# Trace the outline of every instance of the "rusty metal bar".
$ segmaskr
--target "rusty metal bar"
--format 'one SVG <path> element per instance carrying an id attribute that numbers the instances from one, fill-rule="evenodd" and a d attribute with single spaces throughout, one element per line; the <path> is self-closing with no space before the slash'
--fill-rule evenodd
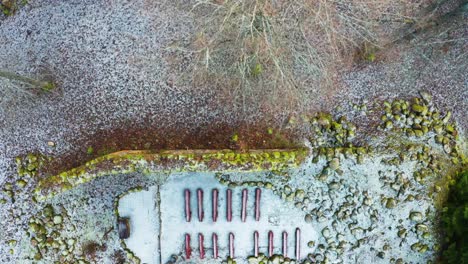
<path id="1" fill-rule="evenodd" d="M 190 259 L 191 257 L 191 250 L 190 241 L 191 239 L 189 234 L 185 234 L 185 251 L 186 259 Z"/>
<path id="2" fill-rule="evenodd" d="M 287 249 L 288 237 L 288 233 L 285 231 L 283 231 L 282 236 L 282 253 L 284 257 L 287 257 Z"/>
<path id="3" fill-rule="evenodd" d="M 254 256 L 257 257 L 258 257 L 259 251 L 259 234 L 256 230 L 254 233 Z"/>
<path id="4" fill-rule="evenodd" d="M 274 246 L 273 242 L 274 243 L 273 239 L 274 239 L 273 233 L 274 232 L 270 231 L 268 233 L 268 255 L 271 257 L 273 254 Z"/>
<path id="5" fill-rule="evenodd" d="M 205 255 L 204 242 L 204 238 L 203 234 L 200 233 L 198 236 L 199 252 L 200 259 L 204 259 Z"/>
<path id="6" fill-rule="evenodd" d="M 204 218 L 203 201 L 203 191 L 202 189 L 198 189 L 197 192 L 197 198 L 198 218 L 199 222 L 202 222 Z"/>
<path id="7" fill-rule="evenodd" d="M 227 221 L 230 222 L 232 221 L 232 191 L 231 189 L 227 189 L 226 196 L 227 194 L 227 200 L 226 198 L 227 204 Z"/>
<path id="8" fill-rule="evenodd" d="M 261 193 L 261 189 L 259 188 L 258 187 L 255 191 L 255 221 L 259 221 L 260 217 L 260 207 Z"/>
<path id="9" fill-rule="evenodd" d="M 218 237 L 216 233 L 213 233 L 212 237 L 213 251 L 213 258 L 218 258 Z"/>
<path id="10" fill-rule="evenodd" d="M 247 189 L 243 189 L 242 194 L 242 203 L 241 214 L 241 218 L 242 222 L 244 222 L 246 221 L 247 213 L 247 207 L 248 191 Z"/>
<path id="11" fill-rule="evenodd" d="M 296 261 L 300 261 L 300 244 L 301 236 L 301 232 L 299 228 L 296 228 L 295 237 L 295 253 Z"/>
<path id="12" fill-rule="evenodd" d="M 229 233 L 229 254 L 230 258 L 234 259 L 234 235 L 233 233 Z"/>
<path id="13" fill-rule="evenodd" d="M 216 222 L 218 217 L 218 197 L 219 193 L 218 189 L 213 189 L 212 192 L 212 218 L 213 222 Z"/>
<path id="14" fill-rule="evenodd" d="M 190 190 L 186 189 L 184 193 L 185 201 L 185 211 L 186 221 L 189 222 L 191 221 L 191 217 L 190 194 Z"/>

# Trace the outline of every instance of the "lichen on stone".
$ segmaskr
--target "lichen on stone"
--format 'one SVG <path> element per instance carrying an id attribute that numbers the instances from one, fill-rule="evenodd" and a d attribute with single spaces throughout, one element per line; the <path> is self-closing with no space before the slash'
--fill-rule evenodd
<path id="1" fill-rule="evenodd" d="M 154 152 L 150 151 L 124 151 L 113 153 L 94 159 L 79 167 L 54 175 L 45 178 L 39 181 L 38 186 L 35 191 L 36 199 L 42 200 L 61 192 L 105 175 L 126 174 L 134 172 L 140 172 L 147 175 L 158 172 L 205 171 L 262 171 L 266 170 L 275 171 L 280 171 L 292 167 L 298 166 L 305 158 L 308 152 L 306 149 L 267 149 L 265 150 L 252 150 L 244 152 L 231 150 L 194 150 L 188 151 L 174 150 Z"/>

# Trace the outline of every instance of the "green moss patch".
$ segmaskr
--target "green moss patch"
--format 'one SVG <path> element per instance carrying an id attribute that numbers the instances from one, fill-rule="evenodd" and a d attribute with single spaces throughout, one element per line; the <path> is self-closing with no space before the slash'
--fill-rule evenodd
<path id="1" fill-rule="evenodd" d="M 275 171 L 279 171 L 298 166 L 306 158 L 308 151 L 305 149 L 267 149 L 265 150 L 235 151 L 233 150 L 171 150 L 155 152 L 151 151 L 122 151 L 109 154 L 92 160 L 81 166 L 59 174 L 47 177 L 39 181 L 38 186 L 35 191 L 36 199 L 41 200 L 63 191 L 68 190 L 76 186 L 102 176 L 138 172 L 146 174 L 159 172 L 190 171 L 262 171 L 266 170 Z"/>

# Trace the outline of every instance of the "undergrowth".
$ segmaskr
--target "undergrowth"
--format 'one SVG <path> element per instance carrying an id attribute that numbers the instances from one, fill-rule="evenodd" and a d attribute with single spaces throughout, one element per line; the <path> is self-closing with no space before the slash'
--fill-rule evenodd
<path id="1" fill-rule="evenodd" d="M 441 263 L 458 264 L 468 264 L 468 170 L 466 170 L 459 174 L 456 182 L 451 187 L 447 202 L 442 211 L 442 227 L 444 238 L 442 242 L 445 244 L 443 249 Z"/>
<path id="2" fill-rule="evenodd" d="M 375 53 L 381 45 L 391 38 L 390 33 L 385 32 L 382 28 L 397 28 L 413 19 L 407 16 L 407 1 L 400 0 L 396 1 L 320 0 L 298 0 L 294 1 L 278 0 L 191 0 L 189 8 L 195 19 L 196 33 L 187 47 L 174 46 L 170 48 L 190 53 L 194 59 L 190 70 L 192 74 L 190 81 L 197 86 L 219 87 L 226 93 L 228 98 L 236 98 L 244 103 L 259 101 L 270 104 L 288 101 L 291 107 L 296 109 L 309 90 L 332 93 L 338 72 L 347 65 L 352 64 L 357 54 L 363 59 L 371 62 L 375 60 Z"/>
<path id="3" fill-rule="evenodd" d="M 1 1 L 0 2 L 0 12 L 4 14 L 2 15 L 9 16 L 14 15 L 19 9 L 20 8 L 28 3 L 28 0 L 3 0 Z"/>

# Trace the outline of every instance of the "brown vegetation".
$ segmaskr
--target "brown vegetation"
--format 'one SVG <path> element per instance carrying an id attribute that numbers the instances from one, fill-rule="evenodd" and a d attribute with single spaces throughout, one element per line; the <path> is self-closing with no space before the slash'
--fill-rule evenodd
<path id="1" fill-rule="evenodd" d="M 88 241 L 83 244 L 82 247 L 83 254 L 87 257 L 87 259 L 93 260 L 96 258 L 96 254 L 100 251 L 104 251 L 107 249 L 106 245 L 101 245 L 94 241 Z"/>
<path id="2" fill-rule="evenodd" d="M 257 104 L 263 106 L 301 110 L 303 98 L 311 88 L 325 94 L 333 93 L 339 71 L 355 62 L 356 57 L 359 61 L 374 61 L 376 51 L 382 46 L 393 41 L 395 30 L 415 21 L 414 15 L 419 7 L 411 5 L 406 1 L 365 1 L 353 0 L 347 1 L 325 0 L 314 1 L 306 0 L 293 1 L 247 0 L 193 0 L 189 8 L 194 14 L 196 26 L 196 33 L 187 48 L 174 45 L 170 49 L 187 52 L 194 58 L 188 80 L 196 87 L 207 87 L 217 89 L 229 100 L 233 99 L 243 105 Z"/>

